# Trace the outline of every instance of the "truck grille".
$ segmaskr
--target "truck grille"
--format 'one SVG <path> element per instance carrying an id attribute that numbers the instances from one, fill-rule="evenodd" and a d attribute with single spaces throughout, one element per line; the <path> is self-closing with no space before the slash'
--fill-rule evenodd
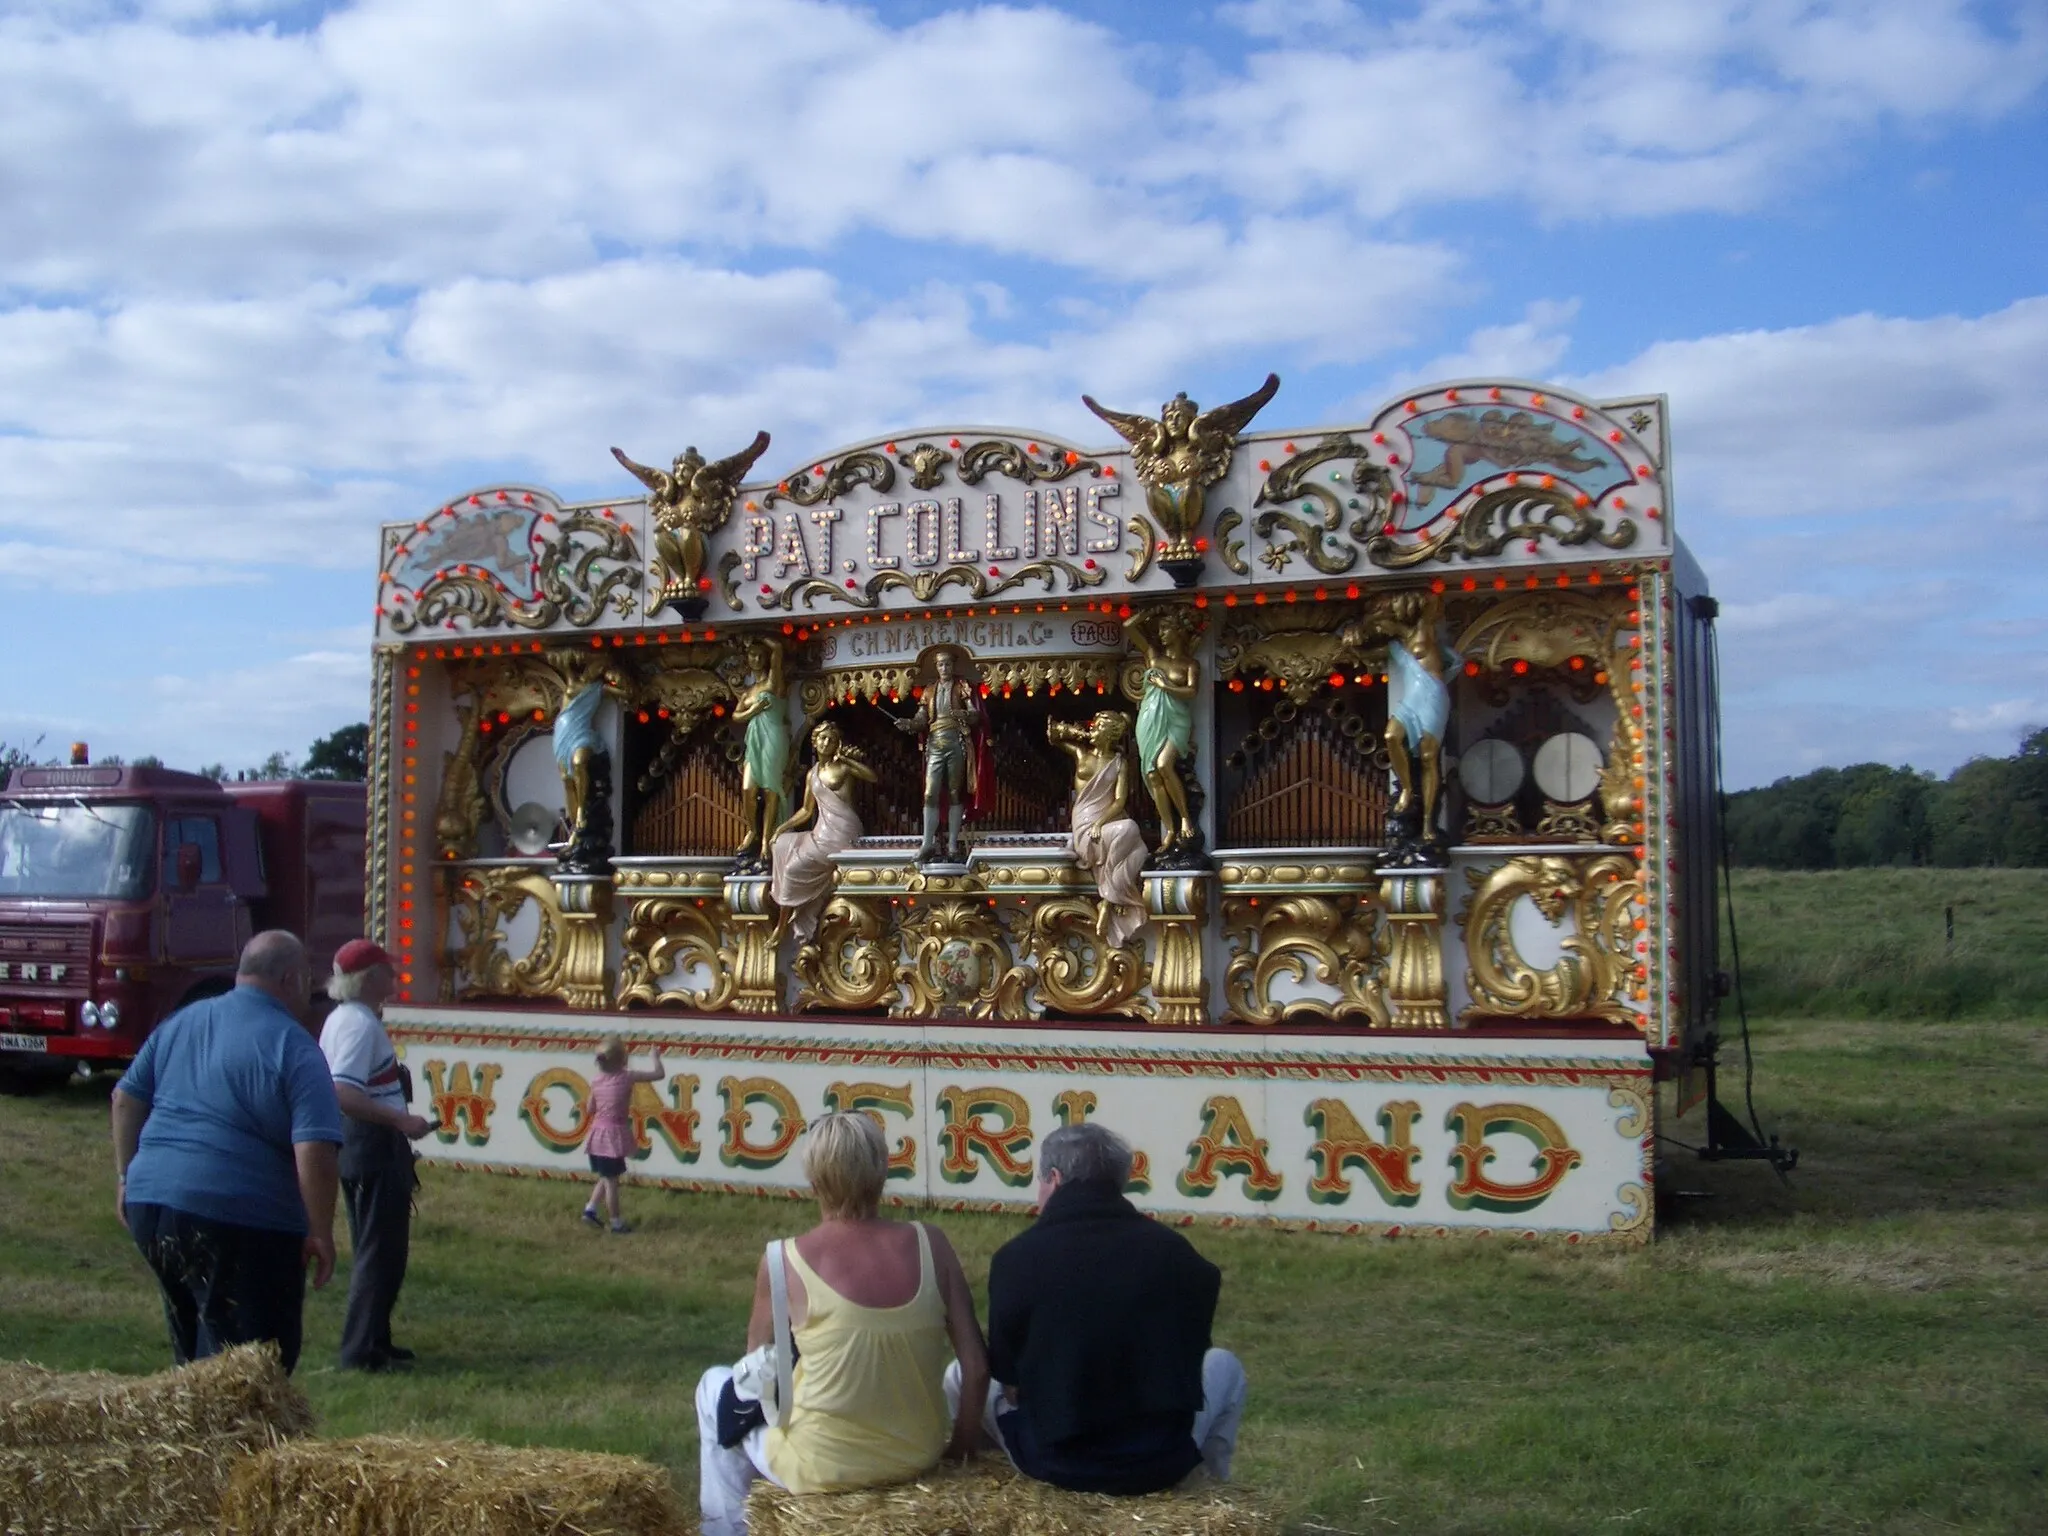
<path id="1" fill-rule="evenodd" d="M 92 944 L 91 922 L 46 923 L 0 922 L 0 985 L 12 990 L 25 986 L 80 987 L 88 983 Z"/>

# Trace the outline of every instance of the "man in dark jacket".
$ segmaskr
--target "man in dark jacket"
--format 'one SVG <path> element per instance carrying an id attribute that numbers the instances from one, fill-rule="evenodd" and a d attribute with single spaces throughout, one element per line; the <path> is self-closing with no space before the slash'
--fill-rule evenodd
<path id="1" fill-rule="evenodd" d="M 1040 1150 L 1041 1215 L 1033 1226 L 1000 1249 L 991 1263 L 989 1285 L 991 1387 L 984 1423 L 1024 1474 L 1075 1491 L 1136 1495 L 1171 1488 L 1199 1465 L 1227 1480 L 1246 1394 L 1245 1374 L 1237 1359 L 1209 1342 L 1222 1275 L 1184 1237 L 1141 1214 L 1122 1194 L 1133 1164 L 1129 1146 L 1100 1124 L 1084 1123 L 1053 1131 Z"/>

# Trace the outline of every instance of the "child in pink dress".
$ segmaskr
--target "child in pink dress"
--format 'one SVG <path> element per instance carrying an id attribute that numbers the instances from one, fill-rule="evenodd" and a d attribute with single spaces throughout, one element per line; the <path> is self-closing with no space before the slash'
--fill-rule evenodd
<path id="1" fill-rule="evenodd" d="M 620 1186 L 628 1158 L 636 1149 L 630 1114 L 630 1103 L 636 1083 L 659 1081 L 665 1077 L 661 1051 L 656 1050 L 651 1068 L 627 1071 L 628 1049 L 621 1037 L 613 1033 L 604 1039 L 596 1057 L 598 1071 L 592 1082 L 587 1106 L 588 1128 L 585 1144 L 591 1169 L 597 1176 L 594 1192 L 582 1210 L 582 1220 L 593 1226 L 601 1225 L 598 1207 L 601 1200 L 609 1212 L 611 1232 L 622 1235 L 632 1230 L 620 1215 Z"/>

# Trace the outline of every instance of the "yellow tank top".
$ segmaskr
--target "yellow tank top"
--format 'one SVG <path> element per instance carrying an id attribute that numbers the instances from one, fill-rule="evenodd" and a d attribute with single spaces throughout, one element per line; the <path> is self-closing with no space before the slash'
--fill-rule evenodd
<path id="1" fill-rule="evenodd" d="M 792 1408 L 783 1425 L 766 1431 L 766 1460 L 776 1479 L 793 1492 L 810 1493 L 873 1486 L 918 1476 L 938 1463 L 951 1432 L 950 1417 L 943 1390 L 943 1374 L 951 1352 L 928 1236 L 918 1223 L 919 1285 L 914 1297 L 898 1307 L 863 1308 L 839 1295 L 805 1262 L 792 1241 L 784 1244 L 787 1261 L 801 1278 L 809 1301 L 806 1322 L 793 1333 L 799 1356 L 794 1373 Z"/>

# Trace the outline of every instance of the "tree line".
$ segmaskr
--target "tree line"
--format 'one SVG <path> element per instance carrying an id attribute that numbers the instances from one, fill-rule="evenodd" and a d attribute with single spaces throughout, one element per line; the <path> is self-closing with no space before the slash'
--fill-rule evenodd
<path id="1" fill-rule="evenodd" d="M 1726 822 L 1734 864 L 1764 868 L 1813 870 L 1887 865 L 2040 867 L 2048 864 L 2048 728 L 2029 732 L 2012 757 L 1971 759 L 1944 779 L 1913 769 L 1874 764 L 1822 769 L 1728 796 Z"/>
<path id="2" fill-rule="evenodd" d="M 234 770 L 219 762 L 202 765 L 194 772 L 219 780 L 272 780 L 298 778 L 362 782 L 367 776 L 368 724 L 355 724 L 341 728 L 313 742 L 303 760 L 295 761 L 282 751 L 271 752 L 260 764 Z M 0 784 L 16 767 L 61 766 L 69 759 L 49 751 L 43 738 L 24 744 L 0 743 Z M 112 754 L 93 759 L 97 766 L 166 767 L 165 761 L 151 753 L 128 759 Z"/>

